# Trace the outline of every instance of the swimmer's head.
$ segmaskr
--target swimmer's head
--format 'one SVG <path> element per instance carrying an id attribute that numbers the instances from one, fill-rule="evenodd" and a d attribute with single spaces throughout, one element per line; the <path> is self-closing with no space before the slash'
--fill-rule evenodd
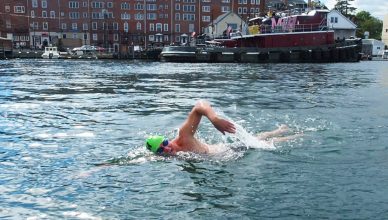
<path id="1" fill-rule="evenodd" d="M 159 154 L 161 154 L 165 152 L 165 150 L 164 148 L 168 146 L 169 142 L 167 138 L 165 136 L 161 136 L 157 135 L 158 136 L 151 136 L 146 139 L 146 148 L 154 153 Z"/>

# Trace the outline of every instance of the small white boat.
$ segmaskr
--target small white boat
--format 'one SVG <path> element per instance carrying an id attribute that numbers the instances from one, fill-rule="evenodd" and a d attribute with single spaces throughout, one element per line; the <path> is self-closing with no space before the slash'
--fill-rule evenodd
<path id="1" fill-rule="evenodd" d="M 45 51 L 42 55 L 42 58 L 47 59 L 58 59 L 60 57 L 59 53 L 57 49 L 57 47 L 45 47 Z"/>

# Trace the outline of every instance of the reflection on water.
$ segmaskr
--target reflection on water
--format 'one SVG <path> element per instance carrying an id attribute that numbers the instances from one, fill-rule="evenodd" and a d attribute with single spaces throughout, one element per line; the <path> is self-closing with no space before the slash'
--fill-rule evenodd
<path id="1" fill-rule="evenodd" d="M 175 65 L 168 63 L 130 62 L 126 61 L 13 60 L 0 62 L 0 218 L 36 218 L 40 219 L 67 218 L 104 219 L 153 218 L 238 218 L 242 215 L 248 218 L 290 218 L 332 218 L 333 213 L 338 213 L 339 218 L 381 218 L 386 210 L 384 206 L 388 199 L 384 183 L 388 175 L 387 152 L 388 132 L 386 70 L 386 62 L 374 62 L 327 64 L 196 64 Z M 158 157 L 145 150 L 144 138 L 151 134 L 162 134 L 172 138 L 197 99 L 208 99 L 219 113 L 239 126 L 238 134 L 224 136 L 215 130 L 208 120 L 203 119 L 198 135 L 201 140 L 221 146 L 216 155 L 199 155 L 191 153 L 182 153 L 175 157 Z M 304 132 L 303 138 L 278 145 L 265 145 L 253 137 L 256 133 L 275 129 L 281 124 L 286 124 L 295 132 Z"/>

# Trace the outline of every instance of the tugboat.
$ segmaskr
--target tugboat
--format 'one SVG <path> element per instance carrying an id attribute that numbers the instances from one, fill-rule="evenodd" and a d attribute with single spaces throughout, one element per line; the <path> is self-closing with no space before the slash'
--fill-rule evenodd
<path id="1" fill-rule="evenodd" d="M 250 20 L 249 24 L 249 34 L 241 34 L 232 36 L 228 39 L 213 39 L 220 44 L 216 47 L 195 48 L 190 50 L 195 56 L 189 59 L 190 62 L 245 62 L 249 63 L 264 62 L 356 62 L 360 60 L 361 44 L 361 39 L 353 39 L 344 41 L 340 43 L 336 43 L 334 37 L 334 31 L 327 28 L 327 15 L 330 10 L 312 10 L 308 14 L 296 15 L 287 15 L 283 12 L 281 16 L 273 14 L 271 17 L 258 17 Z M 178 62 L 186 60 L 181 57 L 178 52 L 183 52 L 188 51 L 186 47 L 176 48 L 165 48 L 160 55 L 162 61 L 169 61 Z M 170 53 L 174 50 L 174 54 Z"/>

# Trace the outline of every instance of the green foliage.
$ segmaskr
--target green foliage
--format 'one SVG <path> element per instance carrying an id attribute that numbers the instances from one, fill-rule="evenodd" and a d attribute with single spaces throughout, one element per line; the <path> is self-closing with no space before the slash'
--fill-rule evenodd
<path id="1" fill-rule="evenodd" d="M 377 18 L 373 17 L 369 12 L 365 11 L 360 11 L 362 12 L 358 12 L 354 17 L 354 21 L 358 27 L 356 32 L 356 36 L 362 38 L 364 38 L 364 34 L 367 30 L 369 33 L 369 38 L 380 40 L 381 40 L 381 34 L 382 30 L 383 22 Z"/>
<path id="2" fill-rule="evenodd" d="M 353 0 L 336 0 L 337 2 L 334 8 L 343 14 L 347 17 L 354 12 L 357 8 L 351 6 L 350 2 L 355 1 Z"/>

